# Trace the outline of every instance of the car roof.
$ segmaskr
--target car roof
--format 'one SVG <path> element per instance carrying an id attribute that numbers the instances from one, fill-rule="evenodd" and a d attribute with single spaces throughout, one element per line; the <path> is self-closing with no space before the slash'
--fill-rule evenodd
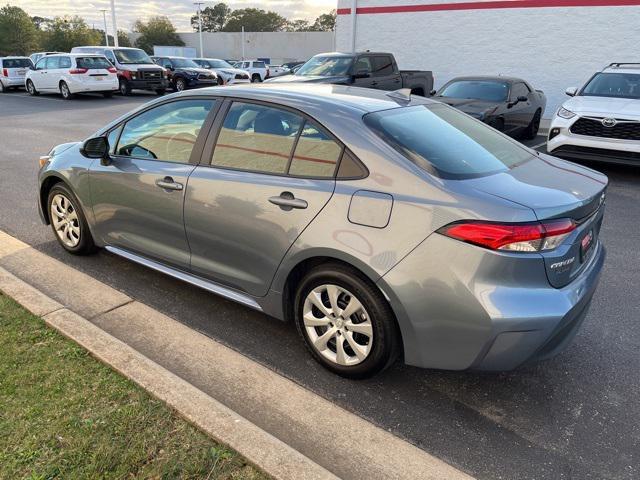
<path id="1" fill-rule="evenodd" d="M 27 56 L 3 56 L 5 57 L 0 57 L 0 60 L 19 59 L 31 59 Z"/>
<path id="2" fill-rule="evenodd" d="M 507 83 L 520 83 L 518 82 L 527 83 L 524 79 L 516 77 L 509 76 L 495 75 L 479 75 L 475 76 L 466 76 L 456 77 L 446 82 L 449 83 L 456 81 L 471 81 L 476 80 L 493 81 L 497 81 Z"/>
<path id="3" fill-rule="evenodd" d="M 438 104 L 438 102 L 412 94 L 410 102 L 402 102 L 388 95 L 392 92 L 355 87 L 329 84 L 287 83 L 261 83 L 263 84 L 233 85 L 222 87 L 212 87 L 182 92 L 181 96 L 195 96 L 210 93 L 217 96 L 234 97 L 239 97 L 243 99 L 273 102 L 286 106 L 297 108 L 306 103 L 313 104 L 315 108 L 331 112 L 337 108 L 350 110 L 359 116 L 368 113 L 396 108 L 400 106 L 411 105 Z"/>
<path id="4" fill-rule="evenodd" d="M 92 56 L 103 57 L 105 56 L 100 53 L 90 52 L 77 52 L 73 53 L 59 53 L 48 55 L 46 56 L 49 57 L 61 57 L 61 56 L 77 58 L 75 57 L 83 57 Z"/>

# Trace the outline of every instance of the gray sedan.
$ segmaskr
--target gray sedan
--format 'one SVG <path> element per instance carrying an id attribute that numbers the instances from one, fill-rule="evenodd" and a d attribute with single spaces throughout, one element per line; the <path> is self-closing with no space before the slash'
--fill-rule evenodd
<path id="1" fill-rule="evenodd" d="M 449 106 L 420 97 L 333 85 L 273 85 L 203 89 L 159 98 L 112 122 L 84 142 L 62 144 L 41 159 L 38 197 L 41 214 L 64 249 L 73 254 L 89 254 L 99 247 L 285 321 L 293 321 L 314 358 L 335 373 L 355 379 L 373 375 L 401 356 L 406 363 L 427 368 L 504 370 L 557 354 L 574 336 L 587 312 L 606 255 L 598 236 L 603 217 L 607 178 L 596 171 L 535 152 Z"/>

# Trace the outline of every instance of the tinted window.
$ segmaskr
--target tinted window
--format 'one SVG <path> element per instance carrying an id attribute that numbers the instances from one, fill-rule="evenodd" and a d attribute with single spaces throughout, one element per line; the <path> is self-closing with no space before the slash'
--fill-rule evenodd
<path id="1" fill-rule="evenodd" d="M 5 59 L 0 62 L 1 63 L 3 68 L 28 68 L 32 65 L 30 60 L 25 58 L 26 59 Z"/>
<path id="2" fill-rule="evenodd" d="M 284 174 L 286 170 L 295 140 L 298 134 L 303 121 L 301 117 L 286 111 L 254 104 L 234 103 L 227 114 L 218 137 L 212 160 L 213 165 L 223 167 L 269 173 Z"/>
<path id="3" fill-rule="evenodd" d="M 367 176 L 368 172 L 364 166 L 358 161 L 345 149 L 341 159 L 339 168 L 337 174 L 337 178 L 348 179 L 359 178 L 363 178 Z"/>
<path id="4" fill-rule="evenodd" d="M 373 58 L 373 74 L 376 76 L 386 76 L 391 75 L 394 73 L 392 57 L 388 56 L 378 56 Z"/>
<path id="5" fill-rule="evenodd" d="M 265 63 L 263 62 L 253 62 L 253 67 L 256 68 L 265 68 Z"/>
<path id="6" fill-rule="evenodd" d="M 339 145 L 318 128 L 311 123 L 307 121 L 298 140 L 288 174 L 299 176 L 324 177 L 333 177 L 337 163 L 342 151 L 341 145 Z"/>
<path id="7" fill-rule="evenodd" d="M 47 68 L 47 58 L 45 57 L 43 57 L 39 60 L 38 60 L 35 66 L 36 70 L 42 70 Z"/>
<path id="8" fill-rule="evenodd" d="M 455 81 L 446 86 L 438 95 L 445 97 L 476 99 L 498 102 L 506 101 L 508 97 L 509 85 L 504 82 L 479 80 L 467 80 L 463 81 Z"/>
<path id="9" fill-rule="evenodd" d="M 68 57 L 60 57 L 59 62 L 59 68 L 71 68 L 71 59 Z"/>
<path id="10" fill-rule="evenodd" d="M 329 57 L 313 57 L 301 67 L 296 73 L 297 75 L 304 76 L 338 76 L 347 75 L 351 68 L 353 61 L 353 57 L 338 57 L 333 56 Z"/>
<path id="11" fill-rule="evenodd" d="M 109 151 L 111 154 L 115 154 L 116 150 L 116 146 L 118 139 L 119 136 L 123 126 L 119 126 L 110 132 L 107 137 L 109 145 Z"/>
<path id="12" fill-rule="evenodd" d="M 517 83 L 512 86 L 511 93 L 511 99 L 515 100 L 516 99 L 520 96 L 528 96 L 530 92 L 530 91 L 526 85 L 522 83 Z"/>
<path id="13" fill-rule="evenodd" d="M 112 51 L 108 50 L 107 49 L 104 53 L 105 57 L 113 64 L 117 63 L 114 55 Z"/>
<path id="14" fill-rule="evenodd" d="M 113 67 L 106 58 L 100 57 L 78 57 L 76 60 L 78 68 L 95 69 L 107 69 Z"/>
<path id="15" fill-rule="evenodd" d="M 396 149 L 419 166 L 437 175 L 448 178 L 470 178 L 505 171 L 531 158 L 532 154 L 523 147 L 494 130 L 446 105 L 436 105 L 399 108 L 365 115 L 365 123 Z"/>
<path id="16" fill-rule="evenodd" d="M 371 57 L 359 57 L 354 67 L 354 72 L 363 72 L 361 71 L 371 72 L 372 70 Z"/>
<path id="17" fill-rule="evenodd" d="M 599 73 L 594 76 L 584 88 L 580 94 L 584 96 L 592 96 L 615 97 L 635 99 L 640 99 L 640 74 L 624 73 Z"/>
<path id="18" fill-rule="evenodd" d="M 154 159 L 173 162 L 188 163 L 199 132 L 209 112 L 214 104 L 214 100 L 197 99 L 199 100 L 183 100 L 169 103 L 156 107 L 141 114 L 128 121 L 124 126 L 117 148 L 117 155 Z"/>

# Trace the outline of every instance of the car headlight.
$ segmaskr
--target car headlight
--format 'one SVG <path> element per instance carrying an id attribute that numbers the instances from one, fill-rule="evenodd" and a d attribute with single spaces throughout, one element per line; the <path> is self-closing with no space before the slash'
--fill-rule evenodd
<path id="1" fill-rule="evenodd" d="M 569 119 L 574 117 L 577 115 L 576 114 L 568 110 L 561 106 L 557 113 L 558 116 L 565 119 Z"/>

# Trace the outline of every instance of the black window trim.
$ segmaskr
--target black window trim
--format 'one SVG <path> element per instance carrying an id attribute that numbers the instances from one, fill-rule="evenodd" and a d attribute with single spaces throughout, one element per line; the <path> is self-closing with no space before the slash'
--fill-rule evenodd
<path id="1" fill-rule="evenodd" d="M 211 127 L 223 102 L 221 98 L 208 95 L 195 95 L 191 96 L 171 99 L 152 104 L 143 109 L 136 112 L 106 130 L 100 135 L 108 139 L 111 132 L 121 127 L 121 130 L 116 141 L 116 146 L 118 145 L 125 126 L 128 122 L 151 110 L 168 104 L 173 103 L 191 100 L 210 100 L 214 102 L 213 107 L 205 119 L 203 123 L 193 148 L 188 162 L 177 162 L 166 160 L 144 157 L 120 155 L 114 153 L 111 157 L 118 159 L 125 159 L 144 160 L 183 165 L 198 165 Z"/>
<path id="2" fill-rule="evenodd" d="M 360 159 L 347 148 L 345 144 L 341 141 L 320 122 L 306 113 L 289 106 L 271 102 L 246 98 L 229 96 L 225 97 L 208 134 L 202 154 L 202 161 L 198 164 L 205 167 L 256 174 L 304 179 L 321 180 L 354 180 L 368 178 L 369 170 Z M 277 173 L 220 166 L 212 164 L 215 147 L 225 119 L 228 112 L 234 102 L 252 104 L 284 110 L 302 117 L 303 121 L 292 147 L 285 173 Z M 341 150 L 332 176 L 312 176 L 294 175 L 288 173 L 302 129 L 308 120 L 319 129 L 339 146 Z M 349 151 L 351 157 L 356 160 L 364 174 L 358 177 L 338 178 L 337 175 L 346 151 Z"/>

